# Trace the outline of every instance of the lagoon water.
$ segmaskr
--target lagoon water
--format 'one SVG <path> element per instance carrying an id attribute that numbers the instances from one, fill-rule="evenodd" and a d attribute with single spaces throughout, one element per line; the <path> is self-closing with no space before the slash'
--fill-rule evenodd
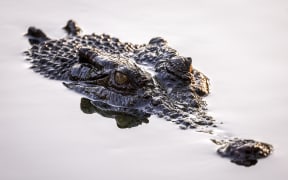
<path id="1" fill-rule="evenodd" d="M 200 1 L 192 0 L 167 1 L 163 0 L 128 1 L 50 0 L 10 0 L 0 2 L 0 45 L 1 49 L 0 62 L 0 179 L 7 180 L 64 180 L 96 179 L 107 180 L 132 180 L 163 179 L 167 180 L 210 179 L 271 179 L 284 180 L 288 178 L 287 166 L 288 160 L 287 125 L 288 93 L 288 1 L 282 0 L 221 0 L 217 1 L 209 0 Z M 29 26 L 33 25 L 43 29 L 51 37 L 63 37 L 64 33 L 61 29 L 68 19 L 75 19 L 86 33 L 105 33 L 118 37 L 122 40 L 139 44 L 148 42 L 152 37 L 163 36 L 173 48 L 177 49 L 182 55 L 192 57 L 194 66 L 206 74 L 211 79 L 212 93 L 207 99 L 209 112 L 218 122 L 224 122 L 218 129 L 232 136 L 256 139 L 274 144 L 275 150 L 269 158 L 260 160 L 258 164 L 249 168 L 235 165 L 216 155 L 216 146 L 210 142 L 211 135 L 188 130 L 180 130 L 176 125 L 152 116 L 149 123 L 135 128 L 127 129 L 118 129 L 114 119 L 105 118 L 97 114 L 89 115 L 82 113 L 80 109 L 80 95 L 68 90 L 59 82 L 46 79 L 31 71 L 21 52 L 29 48 L 29 44 L 23 36 Z"/>

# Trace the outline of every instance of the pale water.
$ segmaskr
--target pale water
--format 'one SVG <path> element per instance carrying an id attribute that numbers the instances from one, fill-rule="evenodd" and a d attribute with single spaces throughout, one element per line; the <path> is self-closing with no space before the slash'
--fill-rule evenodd
<path id="1" fill-rule="evenodd" d="M 288 148 L 287 138 L 288 88 L 288 0 L 238 0 L 170 1 L 166 0 L 126 1 L 107 0 L 103 1 L 73 0 L 68 1 L 52 0 L 10 0 L 0 2 L 0 83 L 0 179 L 7 180 L 66 180 L 96 180 L 132 180 L 163 179 L 167 180 L 210 179 L 272 179 L 287 180 Z M 135 43 L 147 43 L 153 36 L 161 36 L 168 40 L 169 44 L 183 55 L 192 57 L 194 66 L 209 76 L 211 80 L 212 94 L 206 99 L 209 105 L 209 113 L 224 124 L 220 126 L 219 130 L 235 136 L 260 140 L 273 144 L 276 150 L 270 157 L 249 168 L 238 166 L 216 155 L 216 146 L 208 140 L 214 136 L 190 130 L 182 131 L 176 125 L 154 117 L 150 118 L 150 123 L 131 129 L 118 129 L 113 119 L 104 118 L 97 114 L 89 115 L 82 113 L 80 109 L 80 95 L 68 90 L 59 82 L 45 79 L 29 69 L 29 64 L 25 62 L 21 52 L 29 48 L 28 42 L 22 36 L 31 24 L 43 29 L 51 37 L 61 37 L 65 35 L 61 29 L 69 18 L 76 20 L 86 33 L 106 33 L 118 37 L 122 40 Z"/>

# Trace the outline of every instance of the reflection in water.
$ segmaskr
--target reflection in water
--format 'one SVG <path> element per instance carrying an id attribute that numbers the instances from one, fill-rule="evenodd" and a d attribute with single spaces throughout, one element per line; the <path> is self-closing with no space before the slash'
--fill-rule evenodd
<path id="1" fill-rule="evenodd" d="M 147 119 L 150 115 L 146 113 L 141 112 L 137 110 L 136 109 L 132 116 L 132 114 L 129 114 L 122 112 L 115 111 L 110 105 L 95 101 L 85 98 L 81 98 L 80 108 L 84 113 L 89 114 L 97 113 L 105 117 L 111 118 L 115 118 L 117 126 L 122 129 L 125 128 L 130 128 L 135 127 L 142 124 L 143 123 L 149 123 L 149 120 Z"/>
<path id="2" fill-rule="evenodd" d="M 234 163 L 238 165 L 246 166 L 247 167 L 255 165 L 259 159 L 267 157 L 270 155 L 273 149 L 273 146 L 269 144 L 248 139 L 230 138 L 225 137 L 224 139 L 222 136 L 221 140 L 211 139 L 216 145 L 220 145 L 217 152 L 220 156 L 228 158 Z M 82 111 L 87 114 L 99 113 L 101 115 L 105 117 L 111 118 L 115 118 L 117 126 L 122 129 L 125 128 L 130 128 L 135 127 L 144 123 L 149 123 L 149 120 L 147 119 L 150 115 L 140 110 L 134 109 L 130 109 L 127 111 L 127 107 L 118 107 L 112 106 L 103 102 L 95 101 L 85 98 L 81 98 L 80 106 Z M 130 112 L 129 115 L 127 112 Z"/>

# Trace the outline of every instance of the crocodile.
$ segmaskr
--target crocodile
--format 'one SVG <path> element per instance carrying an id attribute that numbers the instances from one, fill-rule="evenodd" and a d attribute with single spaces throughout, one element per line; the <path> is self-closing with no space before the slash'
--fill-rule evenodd
<path id="1" fill-rule="evenodd" d="M 45 34 L 42 30 L 32 26 L 25 35 L 28 39 L 32 47 L 24 53 L 32 64 L 31 68 L 36 72 L 48 78 L 62 81 L 67 88 L 77 92 L 85 96 L 81 101 L 81 107 L 82 111 L 89 114 L 98 113 L 106 117 L 111 117 L 116 119 L 118 127 L 123 128 L 128 128 L 137 126 L 143 123 L 149 123 L 148 119 L 151 115 L 155 115 L 166 120 L 179 124 L 180 129 L 195 129 L 202 132 L 211 132 L 209 128 L 213 128 L 217 127 L 217 123 L 211 116 L 207 115 L 207 104 L 203 98 L 210 93 L 209 84 L 209 78 L 201 72 L 192 66 L 192 58 L 181 56 L 177 51 L 169 46 L 166 40 L 160 37 L 153 38 L 146 44 L 134 44 L 126 42 L 121 42 L 118 38 L 105 34 L 98 35 L 94 33 L 87 35 L 82 35 L 82 30 L 73 20 L 69 20 L 63 28 L 67 33 L 66 37 L 58 39 L 52 39 Z M 220 140 L 211 139 L 214 143 L 221 146 L 217 151 L 219 155 L 230 158 L 231 161 L 239 165 L 250 166 L 256 164 L 258 159 L 269 156 L 273 149 L 272 145 L 265 143 L 249 139 L 229 138 L 223 138 Z"/>

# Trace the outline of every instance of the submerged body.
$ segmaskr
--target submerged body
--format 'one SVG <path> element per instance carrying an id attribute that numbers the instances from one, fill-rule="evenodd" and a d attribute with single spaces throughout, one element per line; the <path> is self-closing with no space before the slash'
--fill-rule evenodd
<path id="1" fill-rule="evenodd" d="M 123 119 L 137 119 L 136 123 L 128 123 L 128 127 L 136 126 L 140 123 L 147 122 L 147 118 L 151 115 L 156 115 L 179 124 L 182 129 L 193 128 L 203 129 L 209 126 L 215 127 L 215 123 L 214 119 L 206 114 L 206 104 L 202 97 L 209 94 L 209 80 L 204 74 L 192 67 L 192 58 L 180 56 L 177 51 L 168 46 L 166 41 L 159 37 L 151 39 L 148 44 L 138 45 L 120 42 L 119 39 L 104 34 L 100 35 L 80 35 L 81 30 L 71 19 L 64 28 L 69 35 L 65 38 L 57 40 L 52 40 L 48 37 L 39 29 L 31 27 L 28 30 L 27 36 L 32 46 L 30 50 L 26 52 L 28 59 L 32 64 L 33 69 L 48 78 L 64 81 L 64 85 L 70 89 L 85 95 L 88 99 L 81 100 L 81 108 L 83 112 L 90 113 L 97 112 L 105 116 L 110 116 L 111 112 L 116 113 L 115 119 L 123 122 Z M 237 164 L 248 166 L 245 158 L 257 160 L 259 158 L 269 156 L 273 146 L 263 143 L 262 146 L 256 146 L 265 150 L 269 149 L 269 152 L 261 156 L 250 154 L 249 157 L 245 155 L 245 151 L 241 152 L 243 155 L 237 158 Z M 233 162 L 233 157 L 230 152 L 222 150 L 224 146 L 235 145 L 235 141 L 223 142 L 222 147 L 218 151 L 220 155 L 231 157 Z M 244 143 L 236 143 L 237 147 L 255 149 L 251 142 L 246 143 L 247 140 L 238 140 Z M 256 143 L 262 143 L 254 141 Z"/>

